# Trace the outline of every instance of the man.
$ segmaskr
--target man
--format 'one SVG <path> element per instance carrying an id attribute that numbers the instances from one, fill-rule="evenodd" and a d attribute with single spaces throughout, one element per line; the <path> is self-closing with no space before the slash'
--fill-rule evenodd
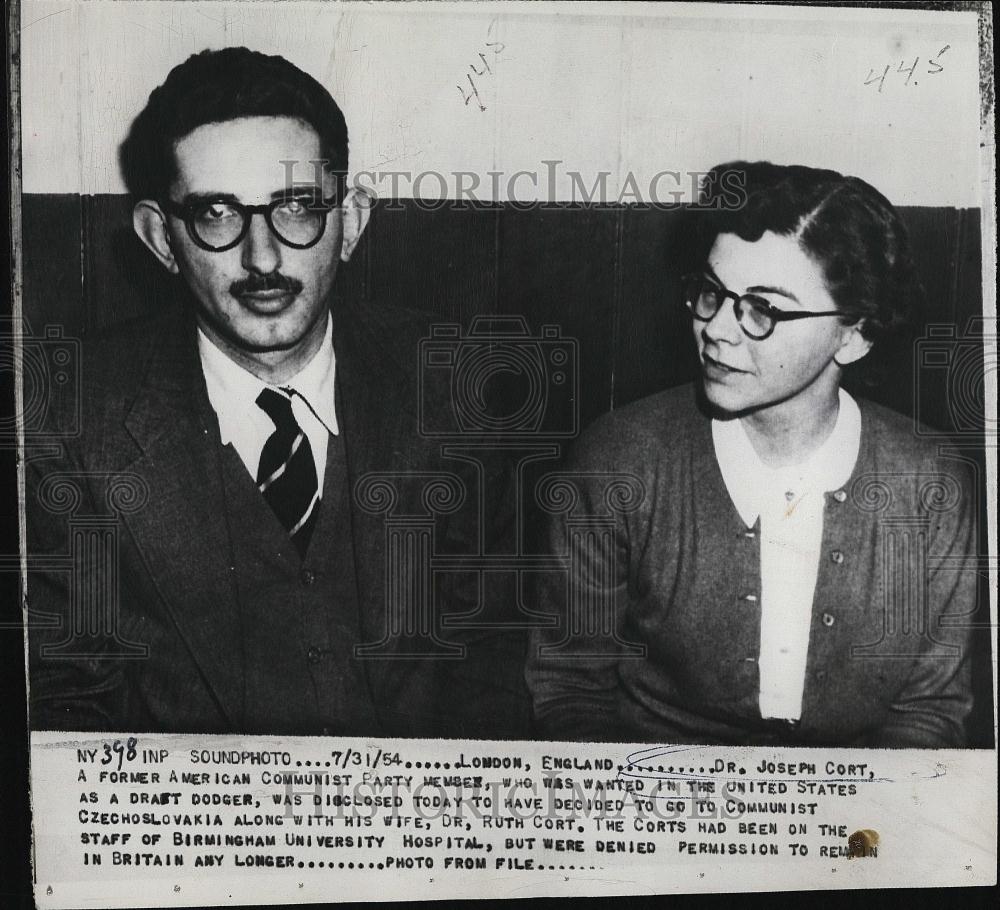
<path id="1" fill-rule="evenodd" d="M 427 575 L 388 560 L 386 517 L 429 515 L 427 483 L 443 476 L 474 505 L 480 483 L 487 517 L 502 514 L 502 470 L 485 461 L 479 476 L 465 463 L 441 458 L 438 445 L 417 434 L 418 342 L 428 334 L 428 319 L 412 313 L 330 305 L 339 262 L 351 258 L 369 217 L 365 198 L 345 188 L 349 139 L 342 112 L 323 86 L 282 58 L 233 48 L 193 55 L 154 90 L 122 148 L 122 166 L 135 203 L 133 222 L 138 237 L 179 284 L 182 308 L 130 326 L 83 352 L 82 430 L 58 458 L 34 462 L 29 483 L 29 555 L 80 553 L 81 523 L 68 522 L 58 492 L 65 483 L 75 484 L 74 516 L 113 513 L 113 532 L 104 527 L 69 579 L 54 569 L 30 574 L 32 725 L 37 729 L 125 730 L 517 737 L 527 712 L 520 685 L 521 650 L 517 637 L 443 623 L 441 612 L 470 613 L 479 609 L 476 578 L 457 572 L 437 585 L 428 621 L 428 587 L 409 601 L 397 590 Z M 478 545 L 477 517 L 448 505 L 449 515 L 431 515 L 438 545 L 454 554 Z M 375 474 L 393 488 L 391 512 L 362 493 Z M 75 405 L 56 390 L 51 405 L 55 433 Z"/>

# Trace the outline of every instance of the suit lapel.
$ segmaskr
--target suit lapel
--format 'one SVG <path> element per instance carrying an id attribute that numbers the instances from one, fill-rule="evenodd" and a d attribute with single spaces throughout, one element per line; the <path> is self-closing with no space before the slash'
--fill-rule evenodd
<path id="1" fill-rule="evenodd" d="M 126 429 L 142 453 L 128 468 L 144 478 L 150 493 L 146 506 L 124 519 L 169 613 L 230 727 L 239 729 L 244 713 L 245 668 L 240 650 L 240 609 L 231 572 L 232 544 L 222 473 L 221 445 L 217 422 L 207 399 L 197 349 L 194 323 L 187 320 L 157 338 L 148 368 L 125 418 Z M 360 509 L 353 493 L 359 479 L 368 473 L 425 470 L 436 461 L 417 431 L 416 371 L 418 352 L 411 334 L 399 339 L 399 327 L 379 325 L 378 321 L 349 307 L 334 312 L 333 336 L 337 366 L 338 418 L 344 436 L 363 644 L 381 642 L 387 630 L 385 593 L 386 517 Z M 366 670 L 376 694 L 392 684 L 392 661 L 366 661 Z M 394 340 L 404 346 L 394 350 Z"/>
<path id="2" fill-rule="evenodd" d="M 150 492 L 146 507 L 124 517 L 153 581 L 228 724 L 236 730 L 243 715 L 244 670 L 241 653 L 233 644 L 240 640 L 239 609 L 230 569 L 232 548 L 222 475 L 221 448 L 217 422 L 207 399 L 197 349 L 194 323 L 186 320 L 158 339 L 148 369 L 125 420 L 125 427 L 143 453 L 129 468 L 144 479 Z"/>
<path id="3" fill-rule="evenodd" d="M 344 435 L 360 607 L 361 644 L 376 644 L 385 637 L 388 624 L 386 597 L 386 516 L 361 509 L 355 494 L 359 480 L 369 472 L 403 473 L 431 463 L 414 450 L 424 443 L 417 431 L 417 387 L 412 377 L 419 351 L 393 350 L 393 341 L 398 341 L 399 327 L 385 327 L 381 333 L 369 318 L 347 305 L 334 312 L 333 336 L 337 366 L 336 381 Z M 392 661 L 366 661 L 370 682 L 377 691 Z"/>

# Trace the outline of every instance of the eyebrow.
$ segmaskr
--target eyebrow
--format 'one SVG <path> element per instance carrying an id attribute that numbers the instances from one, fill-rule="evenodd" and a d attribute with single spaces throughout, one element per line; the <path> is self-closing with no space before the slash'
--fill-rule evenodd
<path id="1" fill-rule="evenodd" d="M 211 191 L 188 193 L 183 200 L 183 204 L 188 205 L 204 204 L 213 202 L 240 203 L 239 197 L 230 192 Z M 270 195 L 270 200 L 288 199 L 303 196 L 322 197 L 323 191 L 319 185 L 309 184 L 298 184 L 273 191 Z"/>
<path id="2" fill-rule="evenodd" d="M 796 303 L 801 303 L 796 295 L 789 291 L 779 286 L 767 286 L 755 285 L 747 288 L 746 293 L 761 293 L 772 294 L 784 297 Z M 724 283 L 713 270 L 710 265 L 706 264 L 705 269 L 709 276 L 715 280 L 721 287 L 725 287 Z"/>
<path id="3" fill-rule="evenodd" d="M 801 303 L 795 295 L 789 291 L 777 286 L 752 286 L 747 289 L 747 293 L 763 293 L 772 294 L 784 297 L 796 303 Z"/>

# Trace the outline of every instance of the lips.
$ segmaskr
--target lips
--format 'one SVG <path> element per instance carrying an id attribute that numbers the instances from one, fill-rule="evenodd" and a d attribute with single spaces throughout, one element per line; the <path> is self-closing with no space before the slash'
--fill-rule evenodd
<path id="1" fill-rule="evenodd" d="M 232 283 L 229 289 L 231 295 L 249 310 L 264 314 L 273 314 L 281 311 L 292 304 L 303 289 L 302 282 L 290 276 L 285 276 L 277 271 L 266 275 L 252 274 Z"/>
<path id="2" fill-rule="evenodd" d="M 734 367 L 717 360 L 703 351 L 702 356 L 703 372 L 708 378 L 715 379 L 722 379 L 732 376 L 743 374 L 747 372 Z"/>
<path id="3" fill-rule="evenodd" d="M 285 289 L 269 289 L 250 292 L 243 292 L 240 296 L 247 298 L 263 300 L 271 300 L 280 298 L 286 296 L 291 296 L 290 292 Z"/>
<path id="4" fill-rule="evenodd" d="M 291 304 L 297 295 L 293 292 L 286 289 L 268 289 L 241 293 L 237 295 L 242 304 L 247 308 L 261 312 L 273 312 L 283 309 Z"/>

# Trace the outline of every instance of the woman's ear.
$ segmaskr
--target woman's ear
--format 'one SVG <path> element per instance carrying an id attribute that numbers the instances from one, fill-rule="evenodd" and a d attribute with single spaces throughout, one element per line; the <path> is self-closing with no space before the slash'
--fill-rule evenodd
<path id="1" fill-rule="evenodd" d="M 158 204 L 152 200 L 140 200 L 133 209 L 133 228 L 140 239 L 170 273 L 177 274 L 179 269 L 172 247 L 166 217 Z"/>
<path id="2" fill-rule="evenodd" d="M 367 225 L 374 199 L 363 187 L 355 187 L 349 190 L 341 206 L 342 214 L 342 247 L 340 257 L 342 261 L 348 261 L 353 253 Z"/>
<path id="3" fill-rule="evenodd" d="M 864 319 L 854 324 L 844 327 L 845 331 L 838 349 L 834 356 L 834 359 L 842 368 L 861 359 L 870 351 L 873 343 L 870 339 L 865 338 L 862 332 L 864 325 Z"/>

